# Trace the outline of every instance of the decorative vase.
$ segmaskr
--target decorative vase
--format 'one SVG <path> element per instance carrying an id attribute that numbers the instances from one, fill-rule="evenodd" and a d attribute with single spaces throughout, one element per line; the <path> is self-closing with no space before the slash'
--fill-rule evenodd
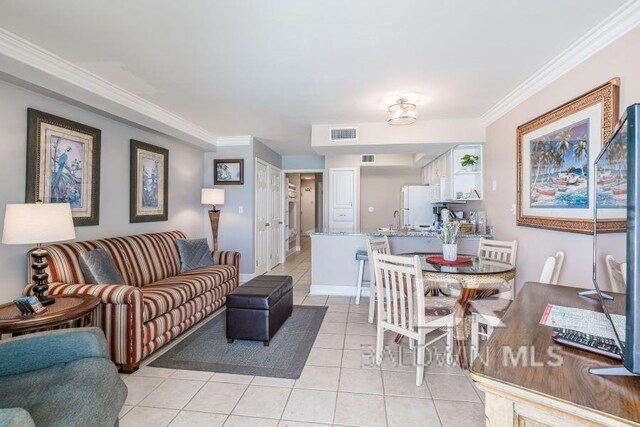
<path id="1" fill-rule="evenodd" d="M 449 261 L 455 261 L 457 258 L 457 244 L 443 244 L 443 256 L 444 260 Z"/>

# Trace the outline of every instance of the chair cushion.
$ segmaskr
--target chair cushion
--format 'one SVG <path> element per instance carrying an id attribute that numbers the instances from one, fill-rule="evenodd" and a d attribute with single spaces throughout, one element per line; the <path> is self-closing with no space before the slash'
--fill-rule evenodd
<path id="1" fill-rule="evenodd" d="M 102 248 L 97 248 L 92 250 L 81 253 L 79 259 L 80 267 L 83 273 L 86 283 L 93 284 L 116 284 L 125 285 L 124 279 L 117 267 L 112 257 Z"/>
<path id="2" fill-rule="evenodd" d="M 293 283 L 291 276 L 281 276 L 263 275 L 255 278 L 237 288 L 228 295 L 227 300 L 227 307 L 257 309 L 267 310 L 275 305 L 283 296 L 292 291 Z"/>
<path id="3" fill-rule="evenodd" d="M 181 272 L 183 273 L 195 269 L 215 265 L 206 239 L 177 239 L 176 241 L 180 257 L 181 267 Z"/>
<path id="4" fill-rule="evenodd" d="M 98 426 L 111 427 L 115 424 L 127 394 L 127 387 L 119 377 L 116 366 L 107 358 L 85 358 L 73 362 L 57 364 L 48 368 L 0 378 L 0 407 L 10 408 L 20 407 L 28 411 L 36 425 L 61 427 L 65 426 Z"/>
<path id="5" fill-rule="evenodd" d="M 236 267 L 228 265 L 216 265 L 192 270 L 188 272 L 164 279 L 141 288 L 144 308 L 143 315 L 143 321 L 146 322 L 172 310 L 172 309 L 180 306 L 194 298 L 228 281 L 236 275 Z"/>

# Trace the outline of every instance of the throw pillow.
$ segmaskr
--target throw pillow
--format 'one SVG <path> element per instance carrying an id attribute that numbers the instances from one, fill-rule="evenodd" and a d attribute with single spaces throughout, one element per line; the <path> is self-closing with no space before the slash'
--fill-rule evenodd
<path id="1" fill-rule="evenodd" d="M 97 248 L 92 250 L 84 252 L 80 255 L 79 263 L 85 279 L 85 283 L 92 284 L 116 284 L 125 285 L 124 279 L 111 256 L 103 248 Z"/>
<path id="2" fill-rule="evenodd" d="M 194 239 L 190 240 L 186 239 L 176 239 L 181 262 L 181 272 L 186 272 L 198 268 L 215 265 L 206 239 Z"/>

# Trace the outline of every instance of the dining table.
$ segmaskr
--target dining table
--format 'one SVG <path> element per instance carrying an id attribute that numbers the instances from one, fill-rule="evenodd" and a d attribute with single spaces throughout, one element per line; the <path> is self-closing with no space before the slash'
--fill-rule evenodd
<path id="1" fill-rule="evenodd" d="M 485 298 L 505 291 L 516 285 L 514 281 L 516 273 L 515 265 L 491 259 L 468 254 L 458 254 L 458 260 L 465 259 L 466 263 L 455 265 L 443 265 L 427 260 L 433 257 L 441 257 L 442 253 L 418 252 L 398 254 L 404 256 L 418 256 L 421 263 L 426 292 L 448 293 L 455 294 L 457 289 L 457 299 L 454 310 L 455 324 L 454 332 L 458 351 L 458 360 L 461 367 L 465 369 L 469 367 L 470 361 L 467 356 L 468 351 L 467 346 L 468 328 L 465 328 L 465 317 L 470 315 L 470 302 L 475 299 Z"/>

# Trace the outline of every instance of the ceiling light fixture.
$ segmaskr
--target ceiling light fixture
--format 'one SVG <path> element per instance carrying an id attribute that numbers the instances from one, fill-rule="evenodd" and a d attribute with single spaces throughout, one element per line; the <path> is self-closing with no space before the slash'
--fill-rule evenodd
<path id="1" fill-rule="evenodd" d="M 416 105 L 408 102 L 407 98 L 401 98 L 396 101 L 396 103 L 388 107 L 388 117 L 387 122 L 391 125 L 397 126 L 413 124 L 416 120 L 417 114 Z"/>

